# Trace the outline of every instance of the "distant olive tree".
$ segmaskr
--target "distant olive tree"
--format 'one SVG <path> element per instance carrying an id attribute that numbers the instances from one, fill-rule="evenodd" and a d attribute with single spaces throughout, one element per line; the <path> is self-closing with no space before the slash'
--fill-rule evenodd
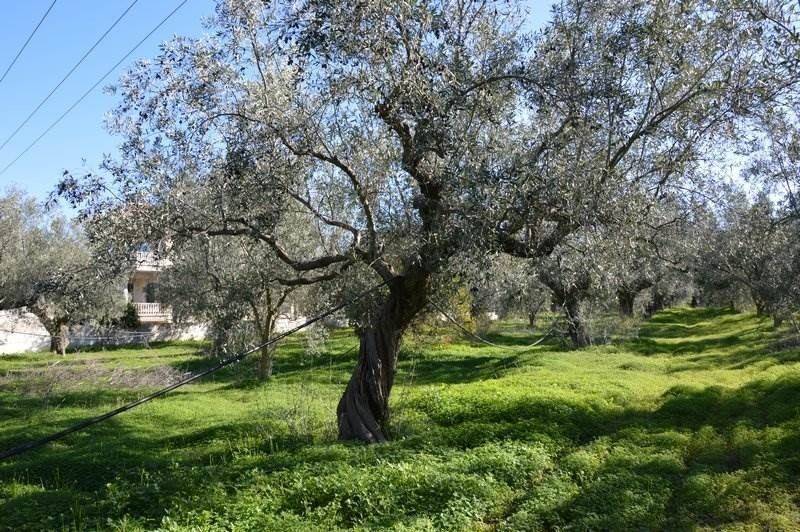
<path id="1" fill-rule="evenodd" d="M 754 305 L 758 314 L 772 316 L 777 326 L 800 307 L 798 280 L 800 276 L 800 227 L 797 221 L 778 210 L 771 199 L 765 194 L 760 194 L 752 202 L 742 193 L 730 196 L 714 226 L 709 230 L 697 264 L 698 283 L 707 293 L 707 297 L 722 293 L 734 302 L 743 296 Z"/>
<path id="2" fill-rule="evenodd" d="M 175 317 L 180 321 L 199 321 L 208 323 L 212 334 L 214 351 L 219 354 L 229 350 L 237 332 L 254 343 L 264 344 L 272 340 L 278 318 L 288 307 L 291 298 L 301 283 L 290 284 L 285 282 L 292 274 L 284 263 L 275 259 L 274 255 L 251 238 L 232 237 L 227 239 L 193 239 L 178 247 L 173 247 L 170 253 L 171 265 L 165 268 L 161 275 L 162 299 L 172 307 Z M 274 345 L 261 347 L 258 368 L 259 378 L 264 379 L 272 377 Z"/>
<path id="3" fill-rule="evenodd" d="M 501 320 L 512 316 L 524 318 L 532 329 L 535 325 L 540 310 L 548 308 L 550 297 L 548 290 L 536 277 L 536 272 L 532 269 L 529 261 L 504 254 L 490 254 L 479 260 L 473 257 L 465 258 L 460 272 L 463 277 L 463 281 L 469 288 L 473 319 L 490 314 L 496 314 Z"/>
<path id="4" fill-rule="evenodd" d="M 18 191 L 10 190 L 0 197 L 0 309 L 18 309 L 25 308 L 37 316 L 52 337 L 51 350 L 64 354 L 69 343 L 68 334 L 70 324 L 113 320 L 123 315 L 126 306 L 123 295 L 124 278 L 119 276 L 117 271 L 108 271 L 93 259 L 93 255 L 82 231 L 56 212 L 48 212 L 34 199 Z"/>

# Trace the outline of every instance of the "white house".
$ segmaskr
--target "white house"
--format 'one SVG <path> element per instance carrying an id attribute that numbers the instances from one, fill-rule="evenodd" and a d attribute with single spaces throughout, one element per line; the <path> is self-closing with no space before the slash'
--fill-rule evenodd
<path id="1" fill-rule="evenodd" d="M 140 251 L 136 253 L 136 265 L 125 291 L 126 300 L 135 306 L 140 322 L 144 325 L 156 326 L 172 324 L 172 309 L 159 301 L 159 276 L 161 271 L 173 263 L 167 258 L 158 258 L 153 251 Z M 304 322 L 306 317 L 297 312 L 294 304 L 290 304 L 288 308 L 276 320 L 276 331 L 281 332 L 294 327 Z M 206 327 L 202 325 L 203 335 Z"/>
<path id="2" fill-rule="evenodd" d="M 171 309 L 159 301 L 159 277 L 161 270 L 172 263 L 167 259 L 157 258 L 153 251 L 140 251 L 136 253 L 136 265 L 125 291 L 126 300 L 135 307 L 141 323 L 146 324 L 162 324 L 171 323 L 172 319 Z"/>

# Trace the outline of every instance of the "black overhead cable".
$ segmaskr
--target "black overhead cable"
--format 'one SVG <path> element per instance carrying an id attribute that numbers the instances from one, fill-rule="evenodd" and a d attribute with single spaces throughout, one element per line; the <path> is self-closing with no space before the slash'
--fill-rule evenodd
<path id="1" fill-rule="evenodd" d="M 184 0 L 165 17 L 146 35 L 134 46 L 79 98 L 53 122 L 32 142 L 14 159 L 0 171 L 0 175 L 2 175 L 32 148 L 48 133 L 56 126 L 96 88 L 110 75 L 151 36 L 177 12 L 189 0 Z"/>
<path id="2" fill-rule="evenodd" d="M 53 0 L 32 31 L 9 65 L 0 77 L 0 82 L 1 84 L 8 74 L 36 33 L 58 0 Z"/>
<path id="3" fill-rule="evenodd" d="M 52 89 L 6 139 L 0 145 L 1 151 L 31 119 L 52 96 L 60 87 L 75 71 L 91 53 L 119 23 L 139 0 L 134 0 L 113 23 L 95 42 Z"/>
<path id="4" fill-rule="evenodd" d="M 4 460 L 24 453 L 43 446 L 50 442 L 58 440 L 68 435 L 94 425 L 152 400 L 163 396 L 173 390 L 242 360 L 252 353 L 277 342 L 325 318 L 365 297 L 374 291 L 386 285 L 389 281 L 383 281 L 357 294 L 353 297 L 311 318 L 299 325 L 274 337 L 270 340 L 224 360 L 213 366 L 141 398 L 98 416 L 84 420 L 62 430 L 41 438 L 33 440 L 6 450 L 0 453 L 0 460 Z"/>

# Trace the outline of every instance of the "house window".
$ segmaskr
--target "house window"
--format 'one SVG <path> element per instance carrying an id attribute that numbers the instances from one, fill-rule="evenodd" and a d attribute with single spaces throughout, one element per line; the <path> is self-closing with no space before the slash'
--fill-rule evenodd
<path id="1" fill-rule="evenodd" d="M 145 299 L 147 303 L 155 303 L 159 301 L 158 295 L 159 289 L 159 283 L 148 283 L 145 287 Z"/>

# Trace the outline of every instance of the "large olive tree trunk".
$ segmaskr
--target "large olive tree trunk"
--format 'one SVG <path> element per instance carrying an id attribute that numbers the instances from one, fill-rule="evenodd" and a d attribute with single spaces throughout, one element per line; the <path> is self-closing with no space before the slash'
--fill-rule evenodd
<path id="1" fill-rule="evenodd" d="M 427 302 L 430 276 L 427 272 L 416 270 L 394 278 L 389 284 L 389 294 L 382 303 L 376 317 L 370 325 L 358 331 L 360 344 L 357 364 L 337 408 L 339 440 L 358 440 L 370 443 L 379 443 L 387 440 L 385 425 L 389 418 L 389 399 L 394 380 L 400 342 L 406 328 Z"/>
<path id="2" fill-rule="evenodd" d="M 580 348 L 590 345 L 590 337 L 586 328 L 584 318 L 580 309 L 580 300 L 576 297 L 567 297 L 564 307 L 564 310 L 567 321 L 567 329 L 574 346 Z"/>
<path id="3" fill-rule="evenodd" d="M 540 278 L 553 294 L 553 301 L 559 303 L 567 322 L 567 332 L 574 346 L 579 348 L 588 346 L 592 341 L 585 325 L 585 319 L 580 307 L 581 302 L 587 298 L 591 285 L 591 280 L 588 274 L 584 273 L 580 275 L 571 283 L 566 282 L 558 273 L 544 271 L 540 273 Z"/>
<path id="4" fill-rule="evenodd" d="M 65 355 L 69 344 L 68 331 L 69 333 L 68 321 L 66 318 L 54 316 L 44 305 L 34 304 L 28 307 L 28 310 L 37 317 L 50 335 L 50 351 L 58 354 Z"/>

